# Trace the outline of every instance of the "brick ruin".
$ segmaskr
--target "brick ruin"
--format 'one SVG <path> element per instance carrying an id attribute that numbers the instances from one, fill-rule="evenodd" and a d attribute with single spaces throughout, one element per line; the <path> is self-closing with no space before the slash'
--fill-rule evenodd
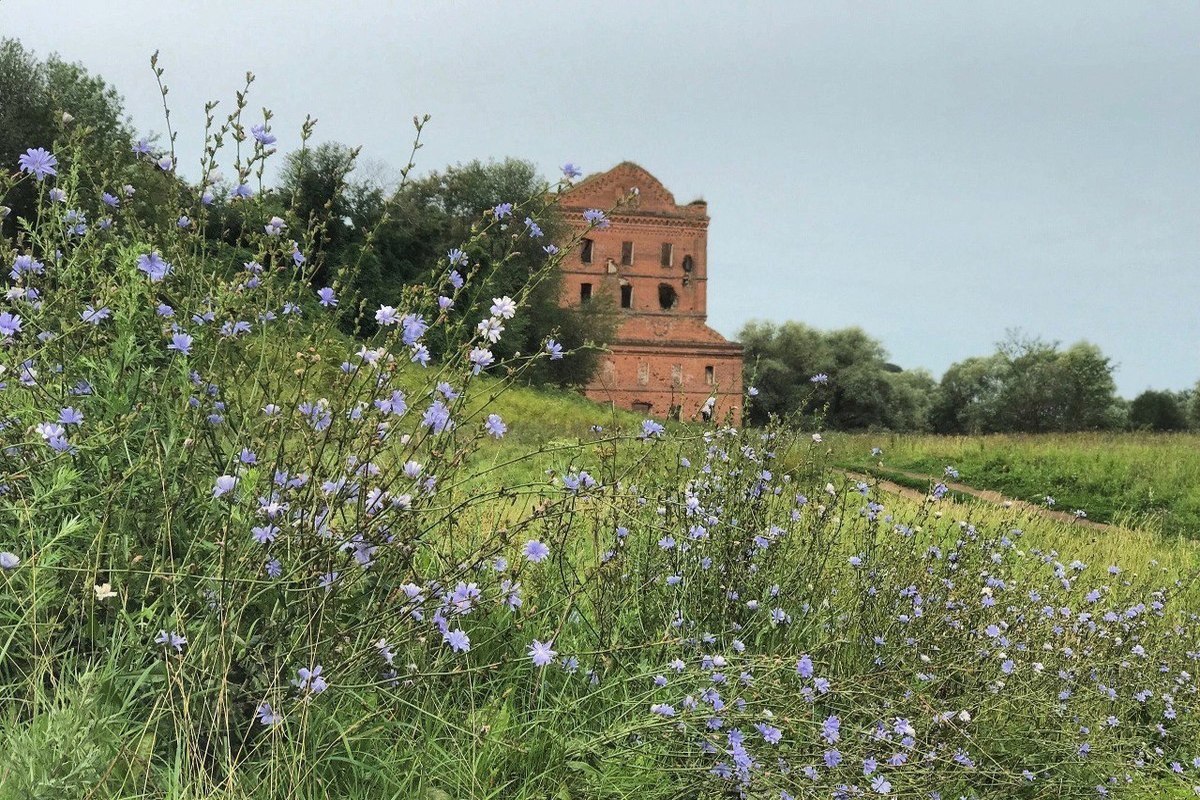
<path id="1" fill-rule="evenodd" d="M 582 213 L 593 208 L 608 211 L 635 189 L 635 198 L 609 215 L 610 228 L 590 231 L 579 249 L 566 257 L 561 303 L 575 306 L 600 297 L 610 297 L 621 319 L 595 377 L 584 391 L 589 398 L 660 418 L 698 419 L 708 398 L 716 397 L 714 418 L 741 423 L 743 349 L 706 325 L 708 213 L 703 199 L 678 206 L 672 194 L 653 175 L 634 163 L 624 162 L 608 171 L 587 177 L 564 194 L 560 204 L 566 219 L 580 231 L 588 228 Z"/>

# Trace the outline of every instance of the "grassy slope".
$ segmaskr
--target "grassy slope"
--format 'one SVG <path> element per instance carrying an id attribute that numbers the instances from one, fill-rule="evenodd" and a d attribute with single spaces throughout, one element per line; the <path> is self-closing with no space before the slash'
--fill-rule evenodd
<path id="1" fill-rule="evenodd" d="M 1090 519 L 1200 538 L 1200 435 L 1109 434 L 956 436 L 878 435 L 831 435 L 834 463 L 850 469 L 878 468 L 878 460 L 869 457 L 871 446 L 883 447 L 883 470 L 905 470 L 940 478 L 946 465 L 957 467 L 963 483 L 1031 501 L 1052 495 L 1062 510 L 1085 509 Z"/>
<path id="2" fill-rule="evenodd" d="M 945 501 L 932 510 L 910 500 L 885 495 L 878 498 L 896 518 L 933 529 L 944 528 L 950 536 L 959 520 L 989 527 L 1018 527 L 1027 531 L 1026 544 L 1054 549 L 1097 565 L 1116 563 L 1152 568 L 1169 575 L 1183 575 L 1200 560 L 1200 541 L 1167 541 L 1162 536 L 1142 531 L 1092 532 L 983 503 Z M 519 481 L 545 482 L 544 468 L 557 460 L 551 451 L 557 444 L 592 438 L 592 424 L 634 433 L 640 426 L 641 416 L 608 408 L 569 392 L 514 388 L 503 391 L 488 410 L 501 415 L 510 427 L 510 434 L 500 441 L 486 440 L 476 456 L 476 466 L 505 462 L 529 453 L 542 453 L 491 473 L 482 480 L 510 485 Z M 374 773 L 395 772 L 394 776 L 378 778 L 380 784 L 409 786 L 409 795 L 427 800 L 443 800 L 464 794 L 452 795 L 431 787 L 455 778 L 464 784 L 480 775 L 503 772 L 509 755 L 472 738 L 446 739 L 444 730 L 432 732 L 423 744 L 420 770 L 409 764 L 391 765 L 366 761 L 369 751 L 346 753 L 346 783 L 372 784 Z M 659 798 L 670 784 L 629 763 L 609 766 L 594 781 L 605 784 L 607 797 Z M 563 726 L 546 727 L 544 740 L 524 742 L 531 754 L 544 751 L 549 762 L 561 757 L 562 748 L 555 738 L 565 736 L 570 727 L 565 720 Z M 820 470 L 827 450 L 824 445 L 807 445 L 805 436 L 794 456 L 803 464 Z M 476 709 L 470 712 L 473 728 L 486 724 L 498 729 L 504 722 L 503 706 Z M 38 736 L 0 729 L 0 744 L 41 749 L 42 741 Z M 856 452 L 867 439 L 827 437 L 836 455 Z M 478 408 L 499 385 L 485 379 L 475 386 L 469 408 Z M 1158 792 L 1131 794 L 1137 800 L 1173 796 L 1166 793 L 1179 787 L 1167 780 Z M 459 715 L 461 698 L 447 696 L 443 713 Z M 237 790 L 225 795 L 232 800 L 271 795 Z M 496 787 L 479 785 L 470 793 L 474 796 L 496 796 Z M 596 705 L 590 714 L 620 713 L 620 708 Z M 857 514 L 849 514 L 847 525 L 851 531 L 862 524 Z M 673 458 L 669 447 L 654 450 L 667 463 Z M 899 451 L 901 439 L 881 446 Z M 493 769 L 486 766 L 490 759 L 498 763 Z M 75 727 L 71 718 L 61 724 Z M 634 443 L 633 452 L 644 449 Z M 691 426 L 678 426 L 685 433 Z"/>
<path id="3" fill-rule="evenodd" d="M 1091 436 L 959 437 L 840 435 L 827 436 L 829 465 L 863 469 L 873 461 L 868 456 L 872 445 L 885 448 L 885 465 L 939 476 L 948 463 L 961 469 L 963 482 L 1033 499 L 1056 492 L 1060 507 L 1088 508 L 1089 517 L 1117 523 L 1121 529 L 1105 534 L 1033 516 L 953 493 L 940 506 L 945 517 L 982 524 L 1024 528 L 1038 544 L 1099 562 L 1145 564 L 1152 559 L 1169 572 L 1182 573 L 1200 560 L 1200 510 L 1191 536 L 1180 537 L 1163 525 L 1169 514 L 1187 513 L 1189 500 L 1200 501 L 1200 437 L 1123 435 Z M 479 464 L 497 464 L 551 447 L 589 438 L 594 424 L 629 432 L 638 428 L 643 417 L 595 403 L 571 392 L 517 387 L 503 392 L 492 409 L 510 423 L 510 434 L 501 442 L 487 442 L 477 456 Z M 519 461 L 489 474 L 489 480 L 511 483 L 545 481 L 544 468 L 554 460 L 544 455 Z M 1151 494 L 1162 509 L 1157 515 L 1129 510 L 1105 515 L 1107 508 L 1138 509 L 1139 496 L 1121 494 L 1127 490 Z M 906 517 L 916 514 L 916 503 L 891 497 L 885 503 Z M 806 460 L 820 470 L 824 454 L 815 446 Z M 1004 476 L 993 484 L 975 476 Z M 927 488 L 927 482 L 907 481 L 919 489 Z M 1157 472 L 1147 468 L 1154 463 L 1161 467 Z M 1186 484 L 1188 473 L 1197 476 Z M 692 427 L 680 424 L 680 432 Z"/>

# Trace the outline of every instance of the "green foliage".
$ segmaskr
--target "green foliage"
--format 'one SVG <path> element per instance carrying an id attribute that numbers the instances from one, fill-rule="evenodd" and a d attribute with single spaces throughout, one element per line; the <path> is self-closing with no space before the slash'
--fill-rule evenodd
<path id="1" fill-rule="evenodd" d="M 42 711 L 23 724 L 13 708 L 9 716 L 0 722 L 0 750 L 6 754 L 0 766 L 0 799 L 57 800 L 95 796 L 120 796 L 123 790 L 130 790 L 141 773 L 137 760 L 147 755 L 138 731 L 131 724 L 131 710 L 114 697 L 101 670 L 76 674 L 69 672 L 63 676 L 70 682 L 59 686 L 40 703 Z"/>
<path id="2" fill-rule="evenodd" d="M 1112 376 L 1114 365 L 1096 346 L 1084 341 L 1061 351 L 1057 344 L 1022 338 L 1014 334 L 999 346 L 996 353 L 987 357 L 974 357 L 952 365 L 943 376 L 931 413 L 932 428 L 939 433 L 996 432 L 1054 432 L 1100 430 L 1118 427 L 1122 421 Z"/>
<path id="3" fill-rule="evenodd" d="M 139 164 L 131 150 L 133 131 L 124 111 L 124 102 L 118 92 L 101 78 L 90 74 L 80 65 L 63 61 L 55 54 L 41 61 L 14 39 L 1 39 L 0 44 L 0 162 L 8 172 L 21 154 L 33 146 L 54 150 L 56 143 L 69 144 L 79 155 L 78 164 L 87 164 L 86 173 L 80 176 L 93 191 L 80 205 L 96 221 L 110 210 L 99 203 L 99 193 L 105 191 L 120 197 L 127 210 L 149 225 L 174 225 L 175 218 L 166 218 L 182 187 L 174 175 Z M 16 219 L 34 220 L 37 198 L 34 182 L 18 182 L 3 201 L 13 210 L 0 229 L 11 236 L 16 233 Z M 135 193 L 127 198 L 121 187 L 129 185 Z"/>
<path id="4" fill-rule="evenodd" d="M 1135 398 L 1129 406 L 1128 417 L 1130 427 L 1136 430 L 1147 430 L 1161 432 L 1186 430 L 1189 426 L 1185 411 L 1187 398 L 1178 398 L 1173 392 L 1148 390 Z"/>
<path id="5" fill-rule="evenodd" d="M 471 239 L 481 213 L 514 199 L 546 196 L 550 189 L 531 163 L 515 159 L 486 163 L 474 161 L 437 172 L 390 187 L 373 180 L 358 180 L 353 176 L 358 151 L 334 142 L 289 154 L 281 179 L 281 197 L 292 198 L 296 215 L 309 223 L 321 264 L 313 273 L 314 285 L 327 285 L 338 268 L 347 266 L 346 285 L 364 298 L 364 303 L 347 317 L 347 328 L 374 331 L 373 310 L 381 304 L 396 304 L 407 286 L 419 285 L 427 277 L 428 265 L 445 259 L 448 251 Z M 611 336 L 617 319 L 600 303 L 581 309 L 562 308 L 559 302 L 561 275 L 543 269 L 549 258 L 543 245 L 567 240 L 570 233 L 553 208 L 539 203 L 537 218 L 544 237 L 524 239 L 522 248 L 514 251 L 505 239 L 480 240 L 467 251 L 471 272 L 482 277 L 461 313 L 481 319 L 488 316 L 493 297 L 512 296 L 527 289 L 523 315 L 506 326 L 506 334 L 494 351 L 503 358 L 536 351 L 550 335 L 577 355 L 573 359 L 535 364 L 525 375 L 532 383 L 565 386 L 585 385 L 598 364 L 598 348 Z M 516 239 L 529 229 L 521 217 L 500 221 L 498 229 Z M 451 343 L 435 339 L 435 352 L 441 352 Z"/>
<path id="6" fill-rule="evenodd" d="M 746 383 L 757 386 L 759 393 L 747 410 L 748 420 L 761 425 L 773 416 L 795 419 L 810 424 L 818 418 L 831 429 L 887 428 L 897 430 L 920 430 L 926 427 L 934 382 L 925 371 L 903 372 L 886 361 L 887 355 L 880 343 L 857 328 L 823 332 L 795 322 L 784 323 L 750 322 L 738 335 L 746 350 Z M 814 384 L 810 379 L 819 373 L 829 376 L 829 384 Z"/>
<path id="7" fill-rule="evenodd" d="M 58 133 L 62 115 L 56 118 L 52 104 L 47 100 L 44 66 L 16 40 L 3 38 L 0 42 L 0 160 L 4 172 L 10 171 L 17 162 L 18 157 L 36 142 L 48 147 Z M 34 194 L 32 186 L 25 185 L 9 193 L 4 202 L 13 210 L 13 215 L 3 221 L 4 230 L 12 229 L 18 216 L 30 218 Z"/>

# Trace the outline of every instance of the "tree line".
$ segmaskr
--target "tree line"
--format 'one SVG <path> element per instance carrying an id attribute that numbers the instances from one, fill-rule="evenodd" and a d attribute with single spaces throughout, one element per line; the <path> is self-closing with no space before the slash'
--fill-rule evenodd
<path id="1" fill-rule="evenodd" d="M 879 429 L 957 434 L 1025 432 L 1036 433 L 1112 430 L 1200 431 L 1200 386 L 1180 392 L 1147 390 L 1130 402 L 1118 396 L 1113 377 L 1116 365 L 1095 344 L 1080 341 L 1068 347 L 1012 332 L 988 355 L 967 358 L 950 366 L 939 381 L 923 369 L 905 370 L 889 362 L 884 346 L 857 327 L 823 332 L 800 323 L 750 322 L 738 336 L 746 348 L 746 381 L 758 390 L 747 410 L 748 421 L 760 425 L 775 415 L 841 430 Z"/>

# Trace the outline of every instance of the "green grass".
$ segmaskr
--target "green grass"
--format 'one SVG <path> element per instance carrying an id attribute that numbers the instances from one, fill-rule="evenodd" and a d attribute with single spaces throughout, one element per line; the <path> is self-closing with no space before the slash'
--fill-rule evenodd
<path id="1" fill-rule="evenodd" d="M 865 470 L 911 485 L 898 471 L 908 471 L 939 479 L 948 464 L 960 470 L 959 481 L 976 488 L 994 490 L 1014 498 L 1038 502 L 1051 495 L 1061 511 L 1085 510 L 1089 519 L 1172 535 L 1200 537 L 1200 436 L 1193 434 L 1107 434 L 953 436 L 841 434 L 828 436 L 834 464 L 842 468 Z M 877 446 L 884 450 L 882 458 L 871 458 L 870 449 Z"/>
<path id="2" fill-rule="evenodd" d="M 955 437 L 904 435 L 835 434 L 826 436 L 828 454 L 815 447 L 802 457 L 810 471 L 819 474 L 825 465 L 860 470 L 921 491 L 929 487 L 929 479 L 904 474 L 916 471 L 937 479 L 948 464 L 961 470 L 960 482 L 1040 503 L 1046 494 L 1054 496 L 1060 509 L 1085 508 L 1090 519 L 1117 525 L 1113 532 L 1100 532 L 1007 508 L 952 490 L 941 507 L 943 515 L 983 527 L 1005 526 L 1025 529 L 1031 542 L 1107 563 L 1157 563 L 1167 574 L 1182 575 L 1200 561 L 1200 436 L 1136 434 Z M 488 411 L 501 414 L 510 425 L 510 434 L 501 441 L 487 440 L 476 455 L 477 465 L 505 465 L 486 475 L 486 481 L 498 485 L 545 482 L 546 456 L 525 457 L 550 444 L 574 445 L 593 436 L 591 425 L 628 431 L 638 426 L 644 417 L 594 402 L 570 391 L 512 386 L 490 403 Z M 887 505 L 905 518 L 917 514 L 919 504 L 893 496 Z M 703 428 L 681 424 L 671 426 L 675 435 Z M 869 458 L 873 446 L 884 448 L 883 460 Z M 1190 524 L 1167 524 L 1176 517 L 1191 520 Z"/>

